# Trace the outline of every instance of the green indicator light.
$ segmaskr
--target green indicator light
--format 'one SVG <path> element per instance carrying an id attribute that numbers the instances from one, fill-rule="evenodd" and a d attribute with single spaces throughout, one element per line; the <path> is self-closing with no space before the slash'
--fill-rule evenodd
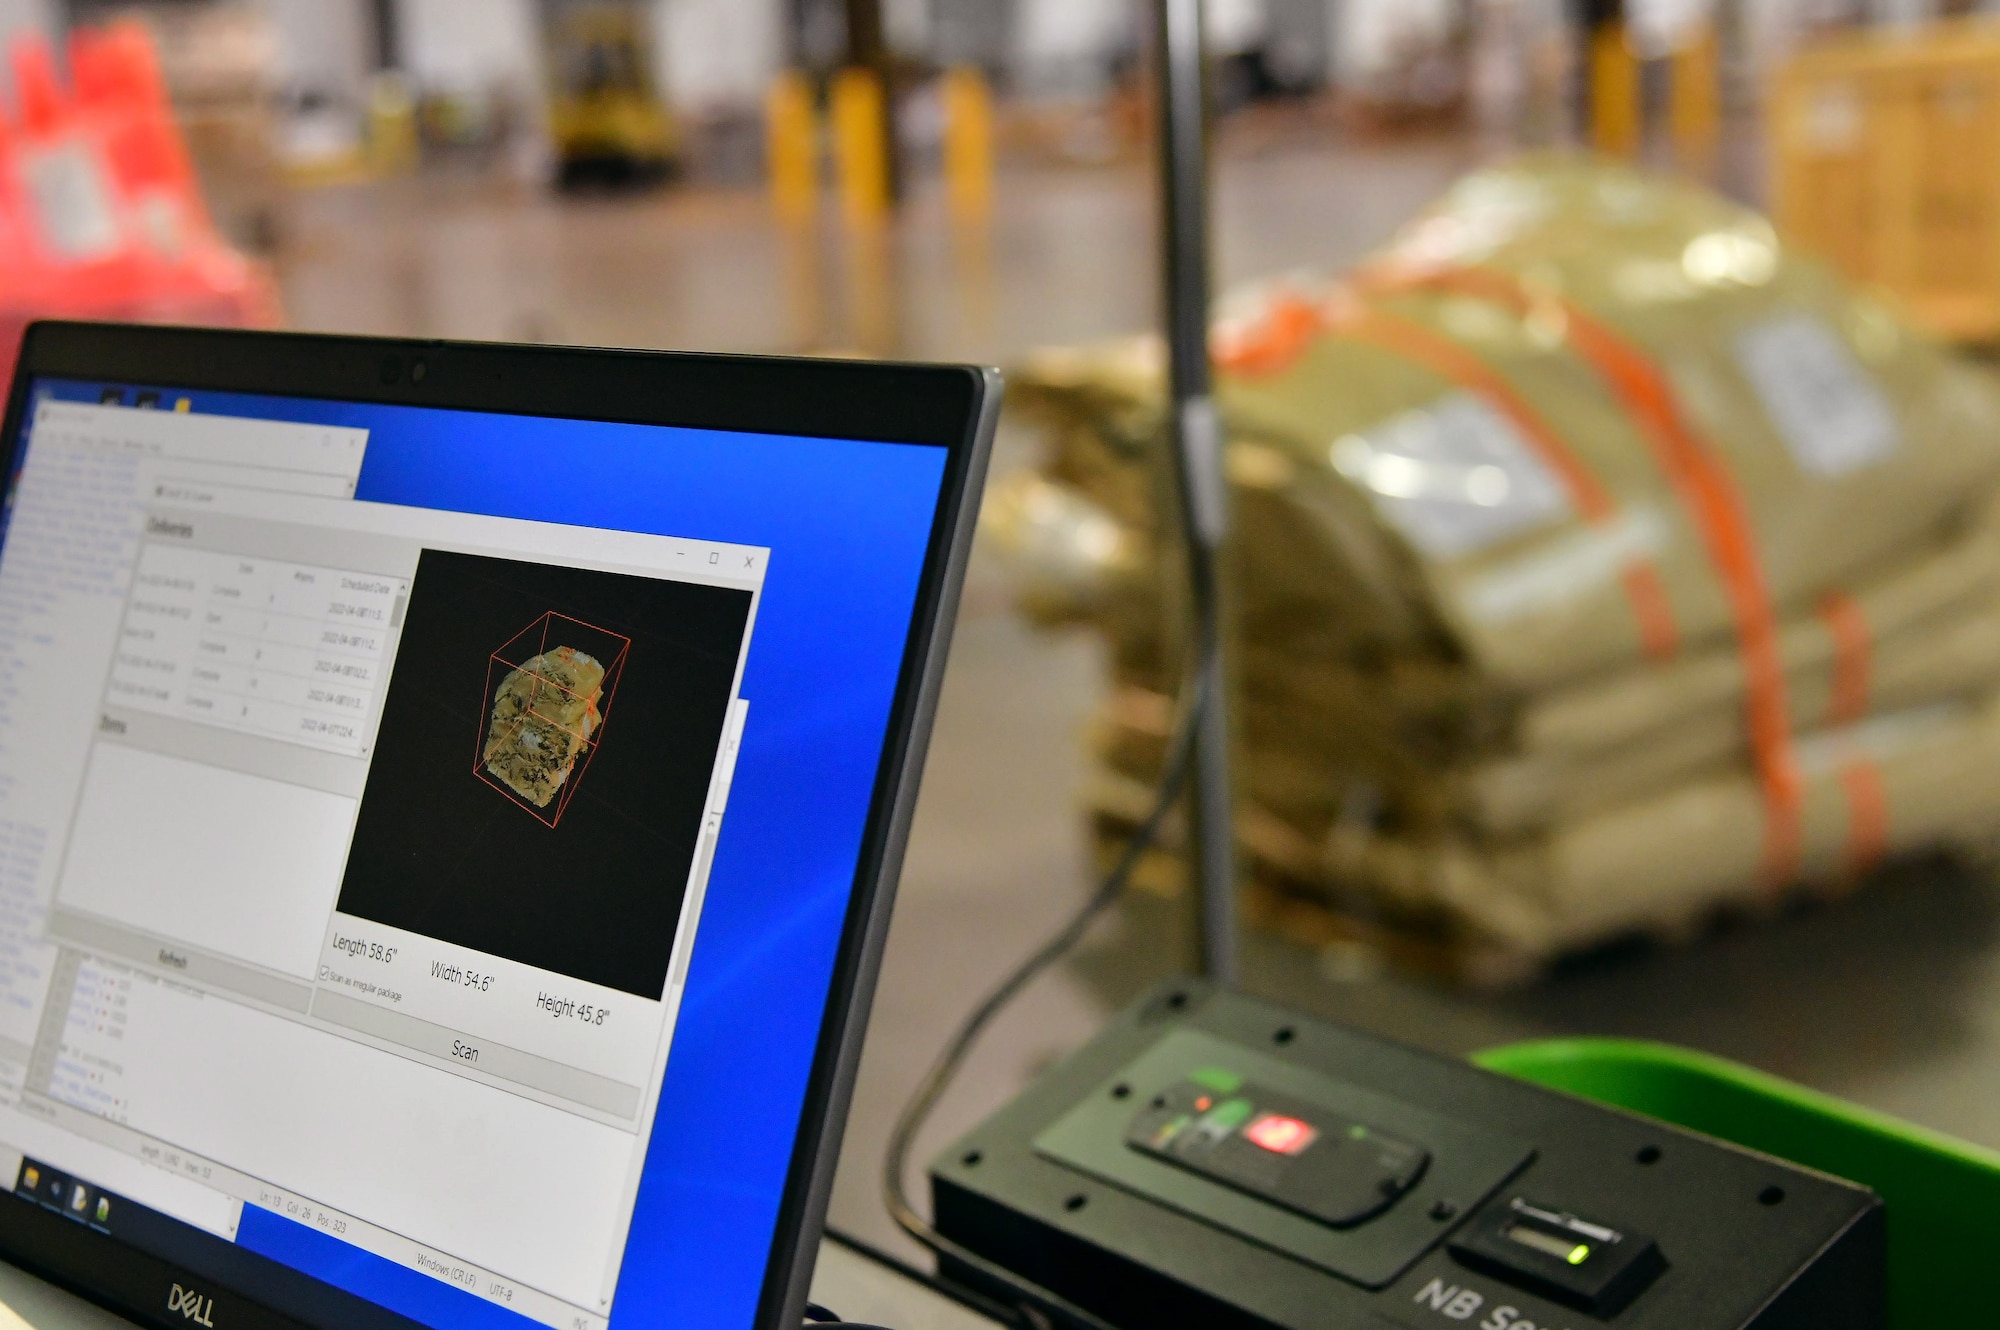
<path id="1" fill-rule="evenodd" d="M 1348 1135 L 1350 1139 L 1357 1140 L 1365 1139 L 1369 1134 L 1368 1130 L 1365 1126 L 1358 1124 L 1354 1124 L 1348 1130 Z"/>
<path id="2" fill-rule="evenodd" d="M 1576 1243 L 1572 1237 L 1549 1232 L 1537 1227 L 1516 1223 L 1503 1230 L 1502 1236 L 1521 1245 L 1573 1266 L 1580 1266 L 1592 1256 L 1593 1248 L 1589 1243 Z"/>
<path id="3" fill-rule="evenodd" d="M 1206 1116 L 1205 1123 L 1211 1130 L 1224 1131 L 1232 1129 L 1246 1121 L 1253 1114 L 1254 1106 L 1247 1099 L 1230 1099 L 1219 1105 Z"/>
<path id="4" fill-rule="evenodd" d="M 1242 1085 L 1244 1078 L 1225 1069 L 1214 1067 L 1203 1067 L 1191 1072 L 1187 1078 L 1190 1082 L 1222 1095 L 1234 1094 Z"/>

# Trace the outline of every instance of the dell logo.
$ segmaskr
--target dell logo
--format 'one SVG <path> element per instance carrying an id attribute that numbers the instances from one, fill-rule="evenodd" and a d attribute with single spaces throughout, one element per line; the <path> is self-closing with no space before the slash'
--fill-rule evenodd
<path id="1" fill-rule="evenodd" d="M 167 1304 L 169 1312 L 177 1312 L 189 1321 L 212 1330 L 213 1297 L 204 1297 L 194 1290 L 183 1288 L 179 1283 L 173 1283 L 169 1295 Z"/>

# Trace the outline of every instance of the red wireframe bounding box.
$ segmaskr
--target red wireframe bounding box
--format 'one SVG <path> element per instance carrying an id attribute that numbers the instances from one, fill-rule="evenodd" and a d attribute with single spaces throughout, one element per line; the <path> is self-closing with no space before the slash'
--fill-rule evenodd
<path id="1" fill-rule="evenodd" d="M 474 775 L 551 828 L 557 826 L 603 740 L 617 687 L 630 652 L 631 638 L 550 610 L 489 655 L 475 748 Z"/>

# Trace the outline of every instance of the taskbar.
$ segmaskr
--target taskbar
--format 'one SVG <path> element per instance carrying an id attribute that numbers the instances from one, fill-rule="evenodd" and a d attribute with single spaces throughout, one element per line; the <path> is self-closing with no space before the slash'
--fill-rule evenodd
<path id="1" fill-rule="evenodd" d="M 199 1326 L 206 1330 L 322 1330 L 330 1326 L 352 1326 L 359 1330 L 416 1330 L 418 1323 L 31 1157 L 20 1157 L 10 1196 L 0 1196 L 0 1255 L 117 1312 L 152 1326 Z"/>
<path id="2" fill-rule="evenodd" d="M 44 1128 L 56 1127 L 241 1204 L 241 1217 L 235 1225 L 199 1227 L 204 1218 L 194 1213 L 179 1219 L 155 1208 L 159 1220 L 249 1256 L 323 1289 L 330 1286 L 292 1268 L 294 1253 L 311 1247 L 310 1234 L 369 1255 L 444 1286 L 443 1291 L 466 1295 L 554 1330 L 607 1330 L 608 1317 L 460 1258 L 225 1165 L 169 1145 L 132 1128 L 62 1102 L 29 1093 L 16 1105 Z M 237 1232 L 246 1223 L 255 1226 L 257 1234 Z M 258 1224 L 254 1212 L 261 1212 L 270 1222 Z M 30 1140 L 5 1143 L 33 1148 Z M 13 1133 L 0 1125 L 0 1140 Z"/>

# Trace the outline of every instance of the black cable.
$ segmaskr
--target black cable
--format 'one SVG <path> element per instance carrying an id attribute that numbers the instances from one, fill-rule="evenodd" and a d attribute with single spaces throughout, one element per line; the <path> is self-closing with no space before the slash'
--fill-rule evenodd
<path id="1" fill-rule="evenodd" d="M 1185 786 L 1204 714 L 1211 703 L 1210 689 L 1220 673 L 1208 657 L 1215 649 L 1216 635 L 1205 622 L 1196 633 L 1205 657 L 1190 677 L 1190 699 L 1174 727 L 1154 805 L 1096 890 L 1064 924 L 997 984 L 961 1023 L 901 1110 L 888 1142 L 883 1175 L 885 1201 L 891 1217 L 910 1236 L 936 1254 L 971 1269 L 1024 1299 L 1017 1309 L 1024 1326 L 1047 1327 L 1050 1313 L 1089 1330 L 1116 1330 L 1108 1322 L 939 1234 L 909 1201 L 904 1180 L 915 1138 L 960 1070 L 972 1048 L 991 1022 L 1024 988 L 1071 949 L 1093 923 L 1121 895 L 1134 868 L 1153 844 Z M 1213 606 L 1196 604 L 1196 617 L 1206 619 Z"/>
<path id="2" fill-rule="evenodd" d="M 843 1321 L 836 1313 L 816 1304 L 808 1303 L 804 1318 L 806 1330 L 813 1326 L 831 1324 L 847 1326 L 849 1330 L 887 1330 L 887 1327 Z"/>
<path id="3" fill-rule="evenodd" d="M 1224 673 L 1220 559 L 1229 521 L 1222 432 L 1213 404 L 1209 355 L 1206 118 L 1199 0 L 1154 0 L 1162 155 L 1161 196 L 1169 370 L 1166 436 L 1174 466 L 1188 569 L 1188 639 L 1193 660 L 1153 806 L 1106 877 L 1069 920 L 995 986 L 962 1022 L 907 1101 L 889 1138 L 884 1165 L 884 1197 L 892 1219 L 912 1238 L 942 1257 L 1021 1297 L 1019 1319 L 1029 1326 L 1047 1326 L 1049 1313 L 1090 1330 L 1115 1330 L 1106 1321 L 940 1235 L 916 1210 L 905 1191 L 909 1157 L 916 1137 L 989 1024 L 1025 987 L 1068 952 L 1120 895 L 1194 773 L 1196 787 L 1187 818 L 1189 880 L 1198 886 L 1203 970 L 1226 983 L 1235 975 L 1234 821 L 1229 801 L 1229 731 Z"/>

